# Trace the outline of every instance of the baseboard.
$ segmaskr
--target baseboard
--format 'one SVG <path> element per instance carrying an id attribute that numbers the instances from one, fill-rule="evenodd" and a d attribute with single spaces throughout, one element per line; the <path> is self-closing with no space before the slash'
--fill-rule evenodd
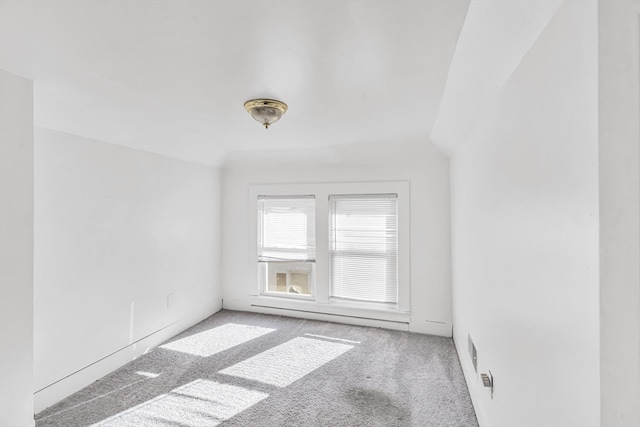
<path id="1" fill-rule="evenodd" d="M 149 351 L 170 338 L 208 317 L 221 309 L 220 305 L 212 311 L 184 318 L 163 327 L 127 346 L 77 371 L 34 393 L 34 410 L 36 414 L 78 391 Z"/>
<path id="2" fill-rule="evenodd" d="M 420 321 L 412 319 L 408 329 L 412 332 L 420 333 L 424 334 L 440 336 L 450 338 L 452 337 L 452 327 L 450 323 L 431 321 Z"/>
<path id="3" fill-rule="evenodd" d="M 453 331 L 453 339 L 460 362 L 465 380 L 471 399 L 479 426 L 482 427 L 489 427 L 490 425 L 485 411 L 481 401 L 480 394 L 481 390 L 478 375 L 475 371 L 466 349 L 467 343 L 467 338 L 465 333 L 463 338 L 458 334 L 454 326 Z"/>
<path id="4" fill-rule="evenodd" d="M 296 308 L 272 307 L 246 301 L 236 300 L 224 300 L 223 305 L 224 309 L 286 316 L 298 318 L 362 326 L 376 327 L 395 330 L 409 331 L 409 324 L 405 321 L 381 320 L 367 317 L 352 316 L 343 314 L 317 312 L 319 311 L 304 310 Z"/>

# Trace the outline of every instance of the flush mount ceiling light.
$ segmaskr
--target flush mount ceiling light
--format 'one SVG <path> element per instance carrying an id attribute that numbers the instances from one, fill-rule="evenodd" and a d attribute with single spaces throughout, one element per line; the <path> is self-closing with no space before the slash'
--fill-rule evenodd
<path id="1" fill-rule="evenodd" d="M 254 119 L 262 124 L 267 128 L 273 123 L 279 120 L 287 110 L 287 105 L 281 101 L 270 99 L 254 99 L 245 102 L 244 107 L 251 115 Z"/>

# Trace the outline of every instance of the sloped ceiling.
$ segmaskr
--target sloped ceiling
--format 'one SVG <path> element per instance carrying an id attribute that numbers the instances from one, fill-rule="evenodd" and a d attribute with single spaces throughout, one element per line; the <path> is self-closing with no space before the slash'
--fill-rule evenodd
<path id="1" fill-rule="evenodd" d="M 473 0 L 469 7 L 465 23 L 451 65 L 442 102 L 430 136 L 432 141 L 446 153 L 452 154 L 458 146 L 464 142 L 484 115 L 491 110 L 502 88 L 516 69 L 557 11 L 563 0 L 534 1 L 530 0 L 493 1 Z"/>
<path id="2" fill-rule="evenodd" d="M 295 148 L 401 140 L 428 140 L 441 101 L 451 60 L 467 13 L 468 1 L 120 1 L 1 1 L 0 6 L 0 68 L 35 81 L 35 125 L 208 165 L 220 165 L 230 151 Z M 243 102 L 254 97 L 273 97 L 287 102 L 290 109 L 282 120 L 266 131 L 243 110 Z"/>

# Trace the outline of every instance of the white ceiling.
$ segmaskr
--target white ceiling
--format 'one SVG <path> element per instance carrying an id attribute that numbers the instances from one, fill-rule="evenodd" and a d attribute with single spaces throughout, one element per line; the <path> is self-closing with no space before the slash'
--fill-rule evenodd
<path id="1" fill-rule="evenodd" d="M 229 151 L 321 146 L 414 139 L 428 140 L 444 91 L 448 71 L 470 1 L 159 1 L 0 1 L 0 68 L 35 81 L 35 125 L 205 164 L 220 165 Z M 287 102 L 290 111 L 267 131 L 243 110 L 243 102 L 254 97 L 272 97 Z"/>

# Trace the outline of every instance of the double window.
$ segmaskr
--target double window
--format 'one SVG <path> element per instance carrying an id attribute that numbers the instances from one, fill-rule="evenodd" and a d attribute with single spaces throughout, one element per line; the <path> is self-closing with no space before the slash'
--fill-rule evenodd
<path id="1" fill-rule="evenodd" d="M 372 191 L 378 186 L 373 184 L 325 184 L 286 186 L 254 186 L 251 196 L 256 207 L 255 245 L 258 268 L 258 289 L 252 294 L 307 300 L 322 303 L 352 303 L 363 307 L 408 310 L 408 191 L 406 183 L 381 185 L 381 190 L 389 190 L 401 186 L 402 192 Z M 365 192 L 350 192 L 349 190 L 370 190 Z"/>

